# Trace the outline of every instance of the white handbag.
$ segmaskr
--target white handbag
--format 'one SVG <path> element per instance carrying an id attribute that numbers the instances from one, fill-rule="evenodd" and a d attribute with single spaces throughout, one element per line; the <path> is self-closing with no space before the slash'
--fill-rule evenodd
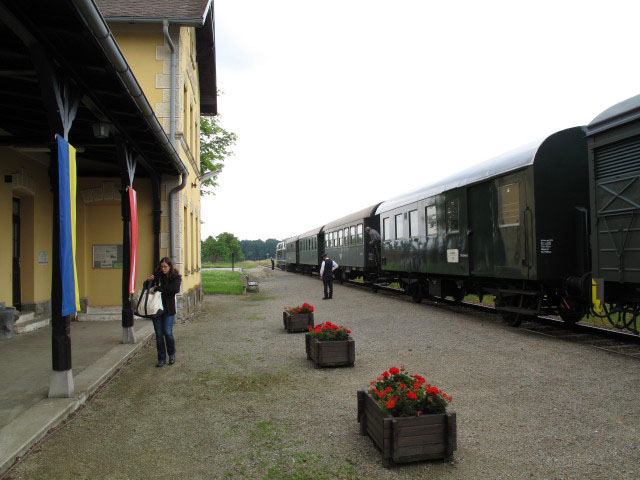
<path id="1" fill-rule="evenodd" d="M 162 303 L 161 292 L 155 291 L 151 292 L 151 290 L 148 286 L 147 282 L 144 282 L 135 313 L 138 316 L 146 318 L 154 318 L 163 314 L 163 307 Z"/>

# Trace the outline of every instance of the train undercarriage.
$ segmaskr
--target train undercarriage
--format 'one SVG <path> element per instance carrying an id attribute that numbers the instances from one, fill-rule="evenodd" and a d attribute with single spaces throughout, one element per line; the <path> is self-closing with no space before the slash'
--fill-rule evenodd
<path id="1" fill-rule="evenodd" d="M 607 304 L 607 308 L 600 313 L 593 312 L 591 303 L 590 280 L 588 275 L 578 278 L 567 279 L 560 284 L 545 283 L 525 280 L 516 280 L 485 278 L 463 278 L 439 276 L 415 275 L 387 272 L 378 273 L 351 271 L 339 274 L 349 279 L 359 277 L 375 291 L 381 286 L 396 285 L 412 298 L 414 302 L 419 303 L 423 300 L 435 300 L 449 298 L 456 302 L 460 302 L 468 295 L 476 295 L 481 303 L 488 296 L 493 297 L 494 306 L 509 326 L 517 327 L 529 317 L 544 316 L 558 316 L 567 323 L 574 324 L 589 314 L 608 319 L 612 326 L 638 334 L 638 320 L 640 313 L 640 301 L 631 302 L 628 297 L 626 302 Z"/>

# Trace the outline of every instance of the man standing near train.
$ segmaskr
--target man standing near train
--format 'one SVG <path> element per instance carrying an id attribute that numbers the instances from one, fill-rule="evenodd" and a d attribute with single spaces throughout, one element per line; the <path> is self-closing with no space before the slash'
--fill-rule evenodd
<path id="1" fill-rule="evenodd" d="M 333 287 L 333 271 L 338 268 L 338 264 L 334 261 L 330 259 L 325 252 L 322 256 L 322 260 L 320 268 L 320 275 L 323 281 L 324 291 L 324 295 L 323 299 L 332 299 Z"/>

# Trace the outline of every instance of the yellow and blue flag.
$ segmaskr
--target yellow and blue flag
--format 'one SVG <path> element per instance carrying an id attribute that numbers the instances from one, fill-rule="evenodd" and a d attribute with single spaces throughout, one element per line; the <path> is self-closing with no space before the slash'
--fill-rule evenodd
<path id="1" fill-rule="evenodd" d="M 62 288 L 62 316 L 70 315 L 80 310 L 79 294 L 76 263 L 76 193 L 77 187 L 76 150 L 65 139 L 57 135 L 59 183 L 59 213 L 60 235 L 59 240 L 60 262 L 60 272 Z"/>

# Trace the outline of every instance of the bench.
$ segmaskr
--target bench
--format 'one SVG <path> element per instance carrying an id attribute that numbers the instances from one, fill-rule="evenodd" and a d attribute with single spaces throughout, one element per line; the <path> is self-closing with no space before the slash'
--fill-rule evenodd
<path id="1" fill-rule="evenodd" d="M 260 291 L 259 290 L 259 285 L 257 281 L 251 281 L 248 276 L 245 275 L 245 291 L 249 291 L 251 289 L 255 289 L 256 292 Z"/>

